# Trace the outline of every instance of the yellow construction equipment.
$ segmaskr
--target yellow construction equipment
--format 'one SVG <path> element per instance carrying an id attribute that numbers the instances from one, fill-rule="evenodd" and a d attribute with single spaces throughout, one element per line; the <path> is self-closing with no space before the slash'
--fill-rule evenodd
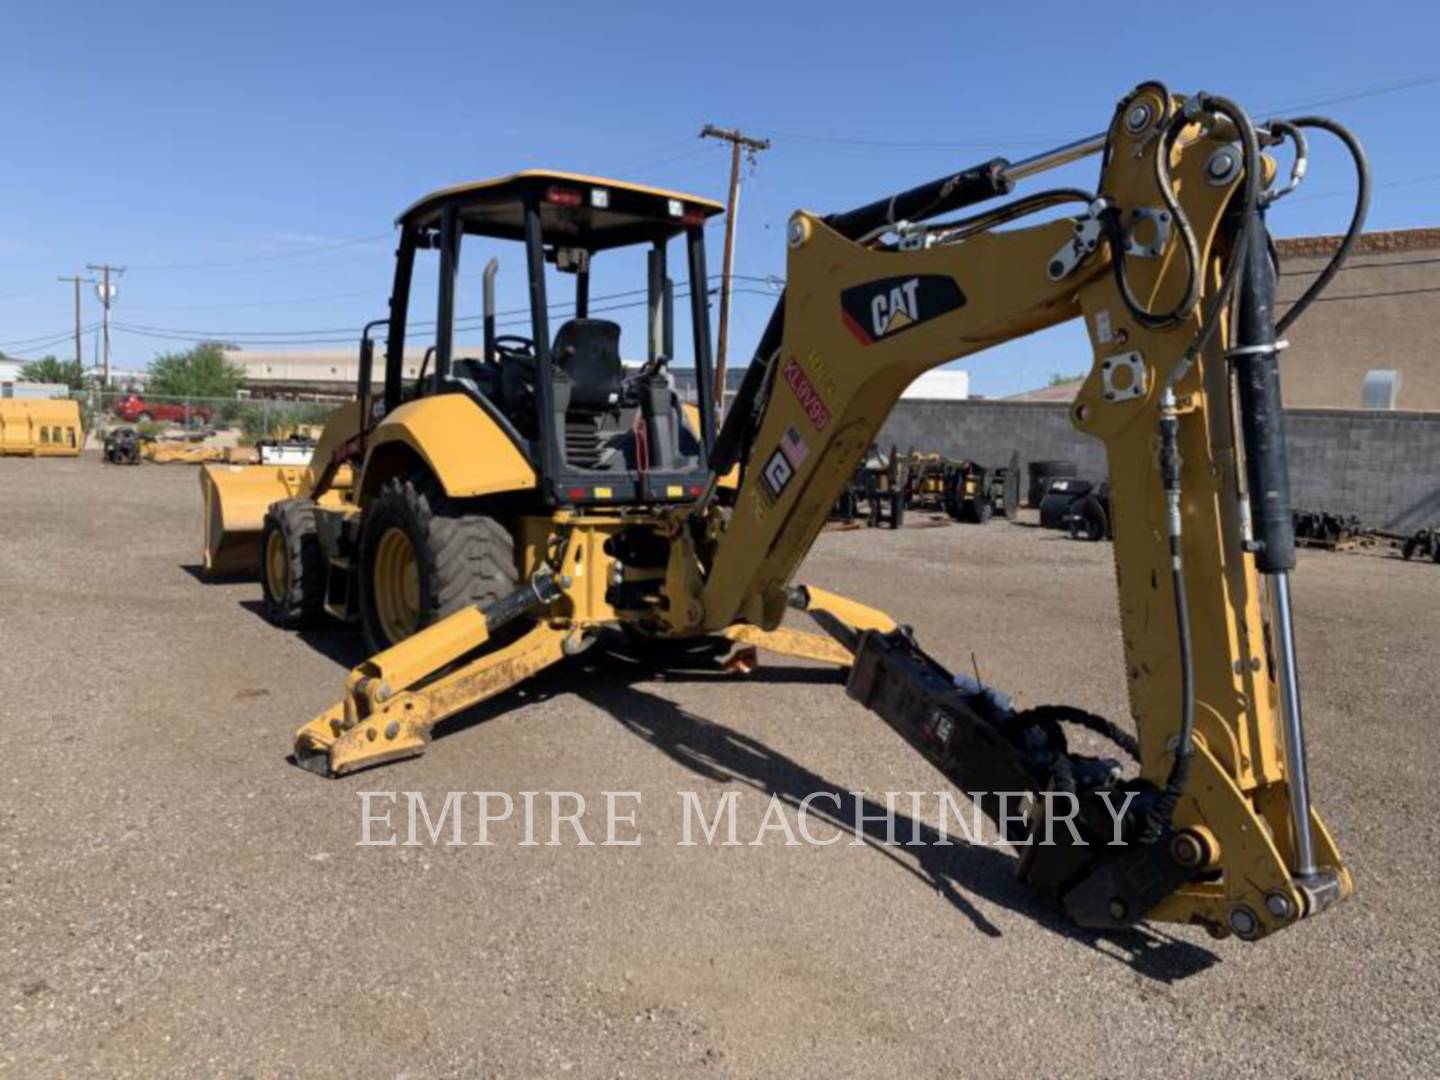
<path id="1" fill-rule="evenodd" d="M 204 543 L 202 557 L 205 572 L 214 577 L 255 574 L 259 559 L 261 535 L 268 507 L 283 500 L 313 496 L 318 503 L 339 508 L 345 505 L 353 471 L 347 457 L 354 452 L 351 443 L 358 431 L 358 405 L 353 403 L 336 409 L 318 440 L 309 466 L 287 466 L 208 464 L 201 469 L 200 480 L 204 510 Z"/>
<path id="2" fill-rule="evenodd" d="M 83 450 L 84 434 L 79 404 L 73 400 L 24 399 L 2 399 L 0 403 L 0 456 L 63 457 L 78 457 Z"/>
<path id="3" fill-rule="evenodd" d="M 1346 131 L 1318 118 L 1256 126 L 1234 102 L 1145 83 L 1122 99 L 1106 132 L 1017 163 L 997 159 L 837 215 L 798 212 L 789 220 L 787 285 L 719 433 L 711 393 L 704 222 L 719 206 L 692 196 L 587 176 L 536 171 L 443 190 L 402 214 L 381 386 L 372 386 L 371 324 L 361 339 L 357 411 L 328 427 L 312 468 L 294 476 L 207 467 L 207 565 L 222 563 L 232 541 L 256 542 L 266 610 L 283 626 L 325 614 L 359 621 L 376 654 L 351 672 L 341 701 L 298 731 L 294 751 L 300 765 L 330 776 L 424 751 L 436 723 L 587 647 L 606 626 L 656 640 L 718 637 L 849 667 L 848 690 L 981 806 L 1025 853 L 1019 873 L 1084 926 L 1122 927 L 1143 919 L 1190 922 L 1252 940 L 1320 911 L 1351 892 L 1350 876 L 1309 798 L 1288 588 L 1294 556 L 1275 340 L 1332 276 L 1326 273 L 1278 323 L 1273 312 L 1275 268 L 1261 211 L 1295 185 L 1277 186 L 1268 147 L 1290 141 L 1304 163 L 1304 126 L 1336 131 L 1352 149 L 1366 191 L 1364 156 Z M 826 518 L 905 386 L 926 369 L 1067 320 L 1084 320 L 1094 364 L 1069 413 L 1076 427 L 1106 444 L 1132 734 L 1108 720 L 1063 705 L 1016 711 L 1002 694 L 947 671 L 886 614 L 792 581 Z M 462 248 L 487 240 L 522 241 L 531 302 L 529 336 L 497 336 L 490 260 L 480 345 L 463 347 L 456 289 Z M 589 315 L 591 261 L 632 244 L 648 249 L 649 357 L 633 370 L 620 361 L 618 325 Z M 668 241 L 684 236 L 700 412 L 688 420 L 671 387 L 673 293 L 665 267 Z M 439 268 L 433 367 L 411 384 L 402 377 L 411 285 L 418 254 L 435 252 Z M 1042 190 L 963 217 L 936 218 L 1008 194 L 1018 181 L 1096 153 L 1102 157 L 1097 190 Z M 575 316 L 551 333 L 546 279 L 557 270 L 573 276 Z M 1134 767 L 1069 751 L 1066 724 L 1105 735 Z M 1028 819 L 1007 818 L 996 793 L 1021 791 L 1036 797 Z M 828 637 L 779 629 L 788 608 L 807 611 Z"/>

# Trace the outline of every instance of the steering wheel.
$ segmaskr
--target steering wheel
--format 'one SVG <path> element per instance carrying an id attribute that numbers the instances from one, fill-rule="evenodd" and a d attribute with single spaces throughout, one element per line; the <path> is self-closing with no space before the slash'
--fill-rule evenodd
<path id="1" fill-rule="evenodd" d="M 530 360 L 534 358 L 534 345 L 532 339 L 519 335 L 506 334 L 497 336 L 494 340 L 495 349 L 502 359 Z"/>

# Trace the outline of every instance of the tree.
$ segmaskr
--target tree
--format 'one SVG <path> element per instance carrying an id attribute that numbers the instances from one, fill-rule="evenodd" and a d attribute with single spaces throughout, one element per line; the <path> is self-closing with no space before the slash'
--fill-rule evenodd
<path id="1" fill-rule="evenodd" d="M 187 351 L 161 354 L 150 362 L 147 392 L 154 395 L 194 398 L 234 398 L 244 379 L 244 369 L 226 360 L 222 345 L 207 341 Z"/>
<path id="2" fill-rule="evenodd" d="M 52 356 L 48 356 L 42 359 L 23 364 L 20 370 L 20 379 L 27 381 L 64 384 L 72 391 L 77 391 L 85 388 L 87 380 L 81 365 L 74 361 L 61 361 Z"/>

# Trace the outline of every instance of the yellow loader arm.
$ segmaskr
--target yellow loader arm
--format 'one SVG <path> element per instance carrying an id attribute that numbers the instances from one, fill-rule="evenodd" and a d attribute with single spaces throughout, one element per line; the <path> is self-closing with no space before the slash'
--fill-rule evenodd
<path id="1" fill-rule="evenodd" d="M 300 731 L 296 754 L 327 755 L 331 772 L 385 759 L 384 742 L 406 735 L 393 703 L 398 695 L 422 718 L 408 753 L 418 752 L 432 724 L 580 647 L 596 627 L 625 622 L 661 638 L 720 634 L 804 655 L 852 657 L 848 690 L 977 802 L 1024 851 L 1020 873 L 1084 926 L 1118 927 L 1148 920 L 1190 922 L 1252 940 L 1322 910 L 1351 892 L 1351 879 L 1309 798 L 1288 589 L 1294 554 L 1278 375 L 1273 265 L 1262 210 L 1279 195 L 1265 147 L 1291 138 L 1304 158 L 1298 126 L 1337 127 L 1315 119 L 1256 128 L 1233 102 L 1205 95 L 1183 98 L 1147 82 L 1121 101 L 1106 133 L 1020 163 L 997 160 L 830 218 L 799 212 L 790 220 L 787 286 L 711 454 L 711 484 L 695 505 L 595 517 L 557 515 L 529 570 L 540 572 L 504 611 L 453 615 L 356 670 L 345 701 Z M 1061 705 L 1018 712 L 996 691 L 950 674 L 886 615 L 791 582 L 837 497 L 907 384 L 925 370 L 1070 319 L 1084 319 L 1093 350 L 1092 368 L 1070 411 L 1074 426 L 1106 444 L 1132 735 L 1108 721 Z M 1043 191 L 964 218 L 935 222 L 936 217 L 1007 194 L 1017 180 L 1096 152 L 1103 158 L 1097 191 Z M 787 608 L 808 609 L 844 653 L 774 636 Z M 1090 728 L 1135 760 L 1128 777 L 1116 762 L 1069 752 L 1063 726 Z M 531 634 L 501 652 L 468 657 L 496 626 L 492 614 L 534 616 Z M 1025 791 L 1036 799 L 1026 822 L 1006 817 L 999 793 Z M 999 227 L 1070 202 L 1079 213 L 1026 227 Z M 360 751 L 336 767 L 339 741 L 352 739 Z M 1313 296 L 1277 323 L 1282 331 Z M 1345 132 L 1363 176 L 1363 155 Z"/>

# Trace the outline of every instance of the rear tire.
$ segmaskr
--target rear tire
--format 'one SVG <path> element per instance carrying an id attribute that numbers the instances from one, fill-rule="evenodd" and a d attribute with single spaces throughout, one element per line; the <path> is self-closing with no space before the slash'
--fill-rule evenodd
<path id="1" fill-rule="evenodd" d="M 451 499 L 428 473 L 388 480 L 365 510 L 360 532 L 358 575 L 359 610 L 366 641 L 372 652 L 379 652 L 470 604 L 486 607 L 517 589 L 519 580 L 513 536 L 502 522 L 484 513 L 476 500 Z"/>
<path id="2" fill-rule="evenodd" d="M 323 608 L 326 577 L 326 562 L 316 529 L 316 506 L 310 499 L 292 499 L 273 504 L 267 511 L 262 532 L 260 576 L 265 614 L 276 625 L 287 628 L 299 627 L 313 621 Z"/>
<path id="3" fill-rule="evenodd" d="M 1102 504 L 1095 498 L 1087 496 L 1070 513 L 1068 518 L 1070 535 L 1074 539 L 1080 539 L 1091 542 L 1098 542 L 1107 538 L 1109 534 L 1108 517 Z"/>

